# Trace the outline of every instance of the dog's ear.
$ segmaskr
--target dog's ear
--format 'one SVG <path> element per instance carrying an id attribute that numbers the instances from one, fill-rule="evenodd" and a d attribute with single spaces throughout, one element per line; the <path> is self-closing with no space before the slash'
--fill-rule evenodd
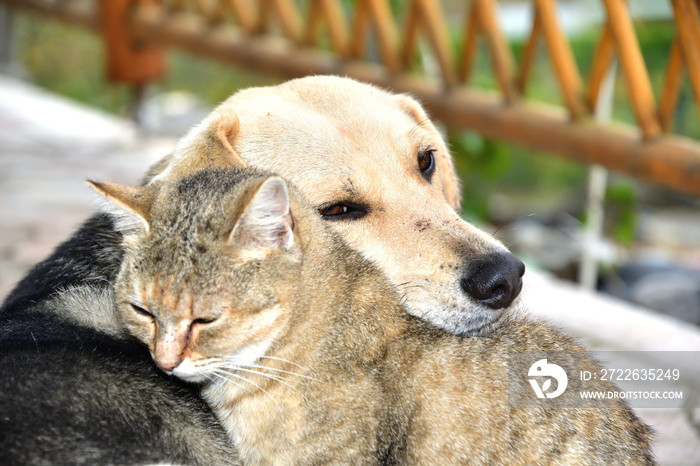
<path id="1" fill-rule="evenodd" d="M 111 215 L 114 221 L 116 230 L 120 232 L 125 236 L 138 235 L 143 235 L 149 232 L 150 213 L 156 194 L 156 186 L 142 187 L 138 188 L 109 183 L 98 182 L 86 180 L 100 195 L 103 201 L 103 211 Z"/>
<path id="2" fill-rule="evenodd" d="M 245 255 L 252 257 L 263 257 L 272 252 L 286 250 L 291 247 L 294 241 L 294 222 L 290 210 L 290 203 L 288 190 L 286 184 L 282 178 L 275 176 L 271 176 L 262 183 L 257 190 L 236 223 L 229 237 L 229 242 Z"/>
<path id="3" fill-rule="evenodd" d="M 436 134 L 442 143 L 440 150 L 441 154 L 435 160 L 439 167 L 438 172 L 442 183 L 443 191 L 448 202 L 456 211 L 460 212 L 461 196 L 461 190 L 459 180 L 457 176 L 451 156 L 440 134 L 418 101 L 406 94 L 400 94 L 395 96 L 400 108 L 404 111 L 423 127 Z"/>
<path id="4" fill-rule="evenodd" d="M 240 122 L 236 113 L 232 111 L 227 111 L 214 120 L 210 128 L 213 128 L 212 149 L 213 156 L 211 162 L 216 166 L 229 166 L 242 168 L 247 166 L 246 163 L 235 150 L 232 144 L 240 129 Z"/>
<path id="5" fill-rule="evenodd" d="M 220 167 L 241 168 L 247 165 L 233 147 L 233 142 L 239 131 L 240 124 L 237 115 L 230 108 L 216 112 L 192 129 L 178 144 L 173 154 L 163 159 L 150 168 L 144 180 L 149 183 L 165 179 L 171 180 L 190 174 L 199 169 Z"/>
<path id="6" fill-rule="evenodd" d="M 430 119 L 425 111 L 417 100 L 408 94 L 397 94 L 395 97 L 401 109 L 407 113 L 419 124 L 425 124 L 431 121 Z"/>

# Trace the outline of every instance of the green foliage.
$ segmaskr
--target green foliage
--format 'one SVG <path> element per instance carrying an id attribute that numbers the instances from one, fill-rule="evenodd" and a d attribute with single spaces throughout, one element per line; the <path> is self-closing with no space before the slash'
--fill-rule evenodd
<path id="1" fill-rule="evenodd" d="M 489 196 L 491 192 L 490 183 L 499 178 L 509 167 L 510 159 L 504 150 L 493 150 L 499 146 L 490 140 L 484 139 L 476 133 L 451 131 L 448 134 L 448 143 L 452 151 L 455 162 L 455 167 L 463 182 L 463 215 L 472 221 L 483 221 L 489 219 Z"/>
<path id="2" fill-rule="evenodd" d="M 465 214 L 473 219 L 488 220 L 492 217 L 490 201 L 496 194 L 504 194 L 518 204 L 544 198 L 571 199 L 582 202 L 587 172 L 585 166 L 549 155 L 484 138 L 472 132 L 449 131 L 448 137 L 458 172 L 463 180 Z M 32 81 L 43 87 L 88 104 L 116 113 L 125 114 L 131 100 L 130 91 L 126 86 L 107 83 L 103 77 L 103 49 L 98 37 L 80 29 L 22 14 L 15 14 L 16 56 Z M 178 52 L 168 52 L 168 74 L 156 86 L 162 90 L 189 90 L 211 105 L 217 104 L 236 90 L 245 86 L 270 84 L 278 81 L 231 66 L 197 58 Z M 652 84 L 657 95 L 662 87 L 669 49 L 675 33 L 673 24 L 669 22 L 646 22 L 635 25 Z M 619 241 L 625 243 L 633 240 L 636 227 L 636 196 L 631 186 L 617 183 L 608 190 L 607 199 L 615 219 L 611 234 Z M 546 48 L 541 42 L 526 97 L 560 105 L 562 100 Z M 700 120 L 691 90 L 686 79 L 675 120 L 675 132 L 700 139 Z M 598 27 L 571 38 L 572 51 L 583 77 L 588 74 L 600 32 Z M 497 85 L 491 70 L 490 59 L 481 40 L 470 82 L 479 88 L 496 89 Z M 618 68 L 614 106 L 614 119 L 634 123 L 622 69 Z M 405 18 L 405 2 L 391 0 L 391 8 L 397 19 Z M 455 51 L 461 48 L 461 21 L 460 28 L 452 28 L 449 32 Z M 511 42 L 511 47 L 516 57 L 522 56 L 523 40 Z M 347 12 L 351 11 L 353 0 L 342 0 Z"/>
<path id="3" fill-rule="evenodd" d="M 164 91 L 175 90 L 187 90 L 198 96 L 211 105 L 215 105 L 223 101 L 237 90 L 246 87 L 271 85 L 281 82 L 281 80 L 257 74 L 224 64 L 208 60 L 194 58 L 190 55 L 171 50 L 168 54 L 168 72 L 163 80 L 159 85 Z"/>
<path id="4" fill-rule="evenodd" d="M 450 132 L 449 141 L 455 157 L 457 169 L 464 182 L 464 208 L 466 217 L 487 221 L 491 216 L 488 200 L 496 193 L 508 195 L 516 202 L 548 197 L 568 198 L 580 204 L 584 198 L 586 179 L 586 168 L 582 165 L 500 142 L 486 141 L 471 133 Z M 668 55 L 675 32 L 672 22 L 645 22 L 634 24 L 654 91 L 658 95 L 663 85 Z M 632 183 L 615 180 L 609 189 L 606 199 L 611 220 L 610 235 L 621 244 L 630 244 L 636 235 L 638 198 Z M 529 82 L 526 98 L 562 105 L 562 98 L 545 45 L 541 42 Z M 700 139 L 700 120 L 687 79 L 681 93 L 675 120 L 674 132 Z M 599 28 L 593 28 L 569 39 L 573 54 L 582 76 L 588 75 L 600 33 Z M 614 95 L 613 119 L 634 125 L 635 119 L 629 99 L 623 70 L 618 66 Z M 476 57 L 470 83 L 481 88 L 493 89 L 497 87 L 491 69 L 489 58 L 482 41 Z M 513 41 L 511 47 L 515 57 L 521 56 L 525 41 Z M 453 33 L 451 38 L 457 50 L 461 37 Z"/>
<path id="5" fill-rule="evenodd" d="M 17 59 L 26 71 L 33 82 L 40 86 L 79 101 L 113 112 L 121 113 L 125 112 L 129 99 L 128 89 L 111 85 L 105 81 L 103 67 L 103 52 L 102 45 L 98 38 L 92 34 L 56 21 L 39 20 L 35 17 L 15 14 L 14 35 Z"/>
<path id="6" fill-rule="evenodd" d="M 629 246 L 633 244 L 636 238 L 638 222 L 638 209 L 639 197 L 636 186 L 631 182 L 627 180 L 616 178 L 610 182 L 607 188 L 605 196 L 606 206 L 606 217 L 609 223 L 608 233 L 614 240 L 623 245 Z"/>
<path id="7" fill-rule="evenodd" d="M 104 53 L 100 39 L 92 33 L 54 21 L 43 20 L 33 16 L 17 14 L 14 23 L 17 59 L 28 75 L 32 82 L 44 88 L 113 113 L 126 114 L 131 103 L 131 90 L 126 86 L 107 82 L 104 77 Z M 154 86 L 161 91 L 187 90 L 197 95 L 210 105 L 217 104 L 242 87 L 272 84 L 280 81 L 269 77 L 262 76 L 220 63 L 201 59 L 171 50 L 167 55 L 169 73 Z"/>
<path id="8" fill-rule="evenodd" d="M 469 219 L 479 221 L 493 221 L 490 206 L 490 199 L 496 194 L 505 195 L 518 207 L 529 202 L 548 197 L 579 197 L 585 186 L 586 174 L 585 166 L 566 160 L 490 139 L 486 139 L 473 132 L 449 131 L 447 135 L 448 143 L 455 159 L 455 167 L 463 183 L 463 213 Z"/>

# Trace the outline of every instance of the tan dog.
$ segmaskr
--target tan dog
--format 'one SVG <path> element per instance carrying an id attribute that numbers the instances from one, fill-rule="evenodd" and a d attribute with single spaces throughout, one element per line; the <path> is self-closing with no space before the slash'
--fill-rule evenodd
<path id="1" fill-rule="evenodd" d="M 249 165 L 278 173 L 294 184 L 342 237 L 382 269 L 401 294 L 409 312 L 449 332 L 464 335 L 484 334 L 514 304 L 522 286 L 523 265 L 497 241 L 459 217 L 460 192 L 450 155 L 442 138 L 419 104 L 412 97 L 391 94 L 375 87 L 340 77 L 310 77 L 290 81 L 279 86 L 246 89 L 232 96 L 183 139 L 172 156 L 157 166 L 149 177 L 155 179 L 171 178 L 192 172 L 196 168 L 217 163 L 208 159 L 220 157 L 220 144 L 211 144 L 213 133 L 229 150 L 228 156 L 240 155 Z"/>

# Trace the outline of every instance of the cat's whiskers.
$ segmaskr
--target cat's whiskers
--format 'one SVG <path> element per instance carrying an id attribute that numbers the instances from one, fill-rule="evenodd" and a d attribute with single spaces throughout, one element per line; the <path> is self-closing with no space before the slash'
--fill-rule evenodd
<path id="1" fill-rule="evenodd" d="M 202 360 L 192 361 L 193 365 L 199 369 L 206 370 L 211 368 L 212 366 L 217 367 L 225 362 L 222 358 L 214 357 L 213 358 L 201 359 Z"/>
<path id="2" fill-rule="evenodd" d="M 229 370 L 237 370 L 240 368 L 236 367 L 231 368 L 227 366 L 222 366 L 222 370 L 226 371 L 227 374 L 242 380 L 254 386 L 264 393 L 277 405 L 278 405 L 277 401 L 272 397 L 273 396 L 261 387 L 245 377 L 235 374 Z"/>
<path id="3" fill-rule="evenodd" d="M 244 386 L 244 384 L 237 382 L 231 375 L 225 374 L 221 374 L 215 373 L 211 379 L 211 385 L 215 391 L 209 391 L 208 396 L 215 400 L 225 399 L 226 395 L 232 388 L 232 386 L 242 394 L 253 394 L 254 392 L 250 389 Z"/>
<path id="4" fill-rule="evenodd" d="M 278 375 L 273 375 L 247 369 L 245 367 L 259 367 L 266 369 L 272 369 L 262 366 L 258 366 L 251 365 L 243 367 L 238 365 L 232 368 L 233 369 L 256 374 L 269 379 L 274 380 L 284 385 L 293 390 L 300 395 L 303 400 L 307 403 L 316 405 L 316 403 L 311 403 L 309 399 L 304 396 L 304 394 L 286 382 L 291 382 L 291 379 L 287 378 L 283 378 Z M 316 380 L 315 378 L 310 380 Z M 299 374 L 293 374 L 296 375 L 301 375 Z"/>
<path id="5" fill-rule="evenodd" d="M 304 370 L 308 370 L 307 368 L 300 365 L 289 360 L 277 357 L 269 356 L 265 355 L 261 355 L 260 358 L 263 358 L 275 360 L 288 363 L 298 367 Z"/>
<path id="6" fill-rule="evenodd" d="M 229 380 L 223 376 L 213 371 L 211 373 L 204 376 L 205 378 L 208 382 L 213 383 L 217 382 L 217 379 L 221 379 L 227 382 L 229 382 L 233 383 L 241 388 L 243 388 L 234 382 Z"/>
<path id="7" fill-rule="evenodd" d="M 246 367 L 254 368 L 271 370 L 272 371 L 279 372 L 291 375 L 296 376 L 315 381 L 320 382 L 319 380 L 309 376 L 297 373 L 271 367 L 256 365 L 247 365 Z"/>
<path id="8" fill-rule="evenodd" d="M 230 374 L 219 370 L 215 370 L 217 371 L 212 371 L 212 375 L 216 378 L 223 380 L 224 382 L 231 383 L 237 387 L 248 392 L 248 393 L 252 393 L 251 390 L 238 383 L 230 378 L 230 376 L 235 376 L 234 374 Z M 210 376 L 206 376 L 210 381 L 214 382 L 214 378 Z M 242 378 L 241 376 L 237 378 Z"/>
<path id="9" fill-rule="evenodd" d="M 259 375 L 266 378 L 277 381 L 291 388 L 296 390 L 295 388 L 284 382 L 291 382 L 291 379 L 285 378 L 278 375 L 270 374 L 245 368 L 241 366 L 236 366 L 234 370 L 237 370 L 254 374 Z"/>
<path id="10" fill-rule="evenodd" d="M 267 366 L 251 364 L 242 364 L 238 363 L 234 357 L 230 357 L 222 360 L 225 363 L 230 366 L 241 367 L 246 367 L 260 369 L 264 369 L 276 372 L 283 373 L 304 378 L 315 381 L 320 382 L 320 381 L 309 376 L 299 373 L 276 368 Z M 259 358 L 265 358 L 285 362 L 293 365 L 298 367 L 304 371 L 308 371 L 308 369 L 304 367 L 294 363 L 288 360 L 280 358 L 268 356 L 259 356 Z"/>

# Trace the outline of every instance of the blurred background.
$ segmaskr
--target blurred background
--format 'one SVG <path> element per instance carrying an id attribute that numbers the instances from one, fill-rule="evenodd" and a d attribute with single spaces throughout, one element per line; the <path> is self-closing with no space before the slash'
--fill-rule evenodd
<path id="1" fill-rule="evenodd" d="M 505 108 L 513 103 L 499 78 L 497 49 L 501 39 L 506 52 L 516 60 L 511 65 L 514 82 L 523 77 L 524 58 L 530 54 L 527 85 L 513 84 L 517 101 L 563 109 L 561 121 L 574 127 L 624 125 L 637 136 L 640 149 L 668 140 L 700 157 L 700 73 L 687 71 L 700 52 L 700 41 L 683 49 L 686 57 L 675 75 L 671 71 L 681 26 L 700 38 L 700 2 L 693 0 L 445 0 L 439 1 L 325 0 L 226 2 L 215 0 L 152 2 L 69 0 L 0 0 L 0 237 L 0 298 L 8 293 L 22 274 L 43 257 L 94 209 L 90 192 L 81 182 L 86 177 L 133 184 L 150 164 L 171 151 L 178 137 L 237 89 L 283 82 L 289 75 L 268 72 L 249 56 L 234 58 L 206 51 L 207 44 L 215 44 L 215 31 L 231 28 L 232 42 L 263 41 L 262 35 L 289 41 L 285 18 L 291 5 L 302 19 L 310 16 L 318 5 L 335 5 L 346 20 L 347 41 L 357 41 L 358 30 L 368 37 L 357 60 L 389 69 L 389 83 L 396 75 L 441 80 L 448 91 L 464 85 Z M 700 351 L 700 184 L 693 193 L 668 183 L 653 183 L 544 150 L 523 147 L 449 122 L 442 127 L 463 183 L 463 216 L 498 237 L 532 269 L 554 279 L 536 301 L 548 309 L 545 316 L 600 349 Z M 103 16 L 111 4 L 129 4 L 127 15 L 134 15 L 137 4 L 166 5 L 153 24 L 181 14 L 207 19 L 187 37 L 201 47 L 180 46 L 161 31 L 158 53 L 164 58 L 163 72 L 154 71 L 153 78 L 121 79 L 108 72 L 109 50 L 102 31 L 110 21 Z M 633 77 L 620 53 L 612 53 L 594 103 L 589 101 L 581 119 L 569 101 L 559 66 L 567 55 L 550 46 L 556 38 L 569 49 L 574 71 L 588 83 L 593 79 L 606 25 L 619 20 L 619 11 L 630 24 L 653 95 L 658 97 L 661 132 L 644 128 L 635 110 Z M 658 452 L 663 464 L 700 464 L 700 414 L 696 399 L 677 411 L 641 412 L 662 434 Z M 415 5 L 423 5 L 417 16 L 430 18 L 431 8 L 440 8 L 444 24 L 440 33 L 427 18 L 409 60 L 393 71 L 383 45 L 382 20 L 387 20 L 403 33 Z M 309 39 L 291 40 L 290 61 L 295 61 L 299 43 L 347 64 L 348 53 L 339 50 L 328 27 L 312 44 Z M 449 84 L 436 42 L 442 37 L 461 56 L 453 58 L 454 75 L 469 67 L 457 84 Z M 273 19 L 264 27 L 243 18 L 240 3 Z M 476 24 L 482 32 L 474 37 L 472 60 L 466 65 L 468 31 Z M 127 42 L 140 51 L 149 36 L 139 29 Z M 372 27 L 355 28 L 362 7 Z M 539 43 L 532 48 L 533 24 L 539 23 Z M 617 34 L 612 50 L 629 52 Z M 524 292 L 538 296 L 535 285 Z M 494 13 L 492 29 L 486 12 Z M 613 299 L 583 291 L 595 290 Z"/>
<path id="2" fill-rule="evenodd" d="M 179 135 L 235 90 L 252 85 L 264 85 L 284 81 L 273 76 L 167 49 L 167 72 L 163 78 L 148 84 L 138 102 L 131 86 L 111 83 L 105 79 L 104 46 L 100 37 L 59 20 L 21 13 L 12 14 L 11 39 L 3 65 L 5 73 L 75 100 L 117 115 L 137 118 L 143 135 Z M 492 226 L 494 232 L 531 266 L 542 268 L 568 280 L 578 281 L 584 232 L 587 222 L 587 186 L 590 168 L 586 165 L 482 136 L 472 131 L 445 129 L 463 183 L 465 219 Z M 604 218 L 601 235 L 590 253 L 601 271 L 595 285 L 600 290 L 700 325 L 700 220 L 699 199 L 612 172 L 603 191 Z M 669 53 L 676 29 L 670 2 L 654 0 L 631 0 L 628 7 L 653 88 L 659 95 L 664 81 Z M 557 1 L 557 14 L 582 76 L 588 76 L 605 16 L 604 6 L 597 0 Z M 514 55 L 520 56 L 531 31 L 533 11 L 531 1 L 498 1 L 498 21 Z M 561 97 L 546 47 L 540 46 L 533 65 L 527 97 L 541 102 L 559 104 Z M 700 120 L 689 80 L 682 81 L 674 117 L 674 133 L 700 140 Z M 612 120 L 633 124 L 634 118 L 622 72 L 616 72 L 612 92 Z M 477 50 L 470 84 L 481 89 L 498 89 L 483 43 Z M 468 1 L 442 1 L 452 43 L 458 48 Z M 405 18 L 408 2 L 392 1 L 391 8 L 397 18 Z M 354 2 L 346 0 L 345 7 L 348 12 Z"/>

